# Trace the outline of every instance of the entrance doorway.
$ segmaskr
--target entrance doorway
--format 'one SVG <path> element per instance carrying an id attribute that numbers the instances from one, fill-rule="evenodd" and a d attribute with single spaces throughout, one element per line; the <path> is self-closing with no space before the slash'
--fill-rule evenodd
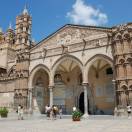
<path id="1" fill-rule="evenodd" d="M 84 112 L 84 93 L 83 91 L 80 95 L 79 100 L 79 109 L 83 114 Z"/>

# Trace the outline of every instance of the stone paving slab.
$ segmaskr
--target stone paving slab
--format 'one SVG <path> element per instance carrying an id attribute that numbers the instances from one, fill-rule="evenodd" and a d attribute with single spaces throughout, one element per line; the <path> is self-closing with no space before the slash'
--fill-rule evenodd
<path id="1" fill-rule="evenodd" d="M 17 116 L 9 116 L 9 118 L 5 119 L 0 119 L 0 132 L 132 132 L 132 119 L 122 118 L 113 118 L 113 116 L 90 116 L 89 119 L 84 119 L 79 122 L 74 122 L 72 121 L 70 115 L 68 119 L 64 117 L 63 119 L 52 120 L 48 120 L 44 117 L 46 116 L 38 116 L 26 117 L 25 120 L 17 120 Z"/>

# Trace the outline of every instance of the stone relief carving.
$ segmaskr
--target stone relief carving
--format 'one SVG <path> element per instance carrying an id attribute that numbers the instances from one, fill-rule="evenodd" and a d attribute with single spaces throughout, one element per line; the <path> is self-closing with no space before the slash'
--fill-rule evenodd
<path id="1" fill-rule="evenodd" d="M 41 51 L 43 47 L 47 48 L 47 49 L 52 47 L 54 48 L 59 46 L 60 45 L 68 45 L 76 43 L 78 43 L 82 42 L 83 39 L 89 38 L 90 41 L 96 39 L 96 38 L 98 39 L 104 37 L 108 38 L 107 37 L 107 35 L 106 31 L 102 31 L 94 29 L 86 28 L 69 27 L 68 27 L 65 27 L 65 28 L 58 32 L 53 36 L 50 36 L 52 37 L 45 40 L 40 44 L 42 45 L 38 47 L 38 48 L 33 51 L 35 51 L 39 52 L 39 50 Z"/>
<path id="2" fill-rule="evenodd" d="M 26 53 L 17 54 L 17 61 L 19 61 L 28 60 L 29 58 L 29 53 L 25 52 Z"/>
<path id="3" fill-rule="evenodd" d="M 83 29 L 84 30 L 80 29 L 81 30 L 77 29 L 67 28 L 69 29 L 65 29 L 62 33 L 57 34 L 57 44 L 67 44 L 74 43 L 80 41 L 81 41 L 85 38 L 91 36 L 93 36 L 93 39 L 95 39 L 94 36 L 95 35 L 99 34 L 100 36 L 100 33 L 96 31 L 92 30 L 94 31 L 86 29 L 85 30 Z"/>
<path id="4" fill-rule="evenodd" d="M 115 28 L 113 28 L 112 32 L 113 30 L 113 40 L 116 40 L 114 41 L 118 40 L 122 41 L 122 39 L 129 40 L 130 40 L 130 39 L 132 35 L 131 31 L 132 33 L 132 26 L 127 24 L 124 24 L 120 25 Z"/>
<path id="5" fill-rule="evenodd" d="M 56 33 L 55 35 L 48 39 L 43 41 L 39 47 L 33 51 L 31 55 L 30 54 L 30 59 L 45 58 L 46 56 L 50 56 L 58 54 L 64 54 L 70 52 L 76 51 L 79 50 L 83 50 L 84 46 L 84 44 L 83 40 L 87 41 L 86 42 L 86 44 L 85 49 L 97 47 L 103 46 L 108 44 L 108 37 L 106 31 L 100 31 L 100 30 L 84 28 L 67 27 L 62 30 Z M 42 50 L 45 49 L 46 49 L 46 52 Z"/>
<path id="6" fill-rule="evenodd" d="M 29 74 L 27 70 L 19 70 L 21 71 L 16 71 L 16 76 L 17 78 L 28 77 L 28 73 Z"/>

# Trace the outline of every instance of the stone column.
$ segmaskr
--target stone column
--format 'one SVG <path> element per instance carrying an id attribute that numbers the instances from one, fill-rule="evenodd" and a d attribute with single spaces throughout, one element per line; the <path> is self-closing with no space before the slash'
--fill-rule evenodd
<path id="1" fill-rule="evenodd" d="M 29 113 L 32 114 L 33 112 L 32 106 L 33 96 L 32 91 L 33 93 L 33 88 L 30 88 L 29 91 Z"/>
<path id="2" fill-rule="evenodd" d="M 88 83 L 83 83 L 84 95 L 84 115 L 83 116 L 84 118 L 88 118 L 89 117 L 88 110 L 88 90 L 87 92 L 88 87 Z"/>
<path id="3" fill-rule="evenodd" d="M 116 91 L 117 93 L 116 88 L 116 80 L 112 80 L 113 85 L 114 89 L 114 97 L 115 103 L 115 107 L 117 107 L 117 96 Z"/>
<path id="4" fill-rule="evenodd" d="M 51 108 L 53 105 L 53 87 L 55 86 L 49 86 L 50 99 L 50 104 L 49 102 Z"/>

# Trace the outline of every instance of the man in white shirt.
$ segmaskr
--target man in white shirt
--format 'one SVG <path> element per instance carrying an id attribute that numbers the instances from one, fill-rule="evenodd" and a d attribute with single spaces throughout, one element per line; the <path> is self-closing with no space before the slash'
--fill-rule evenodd
<path id="1" fill-rule="evenodd" d="M 21 118 L 21 105 L 18 105 L 17 111 L 18 115 L 18 120 L 22 119 Z"/>
<path id="2" fill-rule="evenodd" d="M 129 105 L 127 107 L 128 117 L 130 120 L 131 116 L 131 106 Z"/>

